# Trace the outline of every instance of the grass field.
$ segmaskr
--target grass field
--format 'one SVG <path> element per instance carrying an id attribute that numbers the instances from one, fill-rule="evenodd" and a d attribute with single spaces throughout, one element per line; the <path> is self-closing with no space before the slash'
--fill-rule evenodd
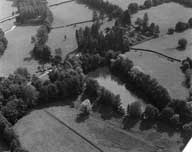
<path id="1" fill-rule="evenodd" d="M 22 145 L 31 152 L 65 152 L 94 152 L 101 151 L 94 147 L 88 142 L 69 129 L 60 122 L 42 110 L 38 111 L 34 111 L 29 115 L 20 120 L 14 127 L 21 141 Z M 128 133 L 124 131 L 106 123 L 98 119 L 91 117 L 85 121 L 76 119 L 77 115 L 77 111 L 68 107 L 55 107 L 47 110 L 55 116 L 79 133 L 85 138 L 92 143 L 97 147 L 103 151 L 108 152 L 125 152 L 130 151 L 146 152 L 151 152 L 155 149 L 151 144 L 139 139 Z"/>
<path id="2" fill-rule="evenodd" d="M 177 22 L 181 21 L 183 22 L 187 22 L 190 17 L 191 19 L 192 9 L 190 8 L 188 8 L 176 3 L 170 2 L 172 3 L 164 3 L 164 4 L 141 11 L 137 12 L 139 13 L 134 14 L 132 19 L 134 22 L 137 18 L 138 17 L 144 17 L 142 16 L 146 13 L 148 13 L 150 23 L 153 22 L 158 25 L 159 25 L 161 33 L 162 34 L 163 34 L 167 33 L 168 29 L 169 28 L 173 27 L 174 28 Z"/>
<path id="3" fill-rule="evenodd" d="M 122 125 L 120 125 L 121 123 L 114 119 L 102 121 L 98 113 L 91 114 L 91 117 L 77 118 L 78 111 L 75 109 L 68 106 L 56 106 L 41 110 L 37 110 L 31 113 L 27 116 L 18 121 L 14 128 L 19 136 L 21 143 L 25 148 L 29 149 L 29 152 L 66 152 L 94 152 L 99 150 L 89 143 L 90 142 L 100 149 L 105 152 L 151 152 L 163 150 L 163 152 L 179 152 L 179 149 L 182 144 L 182 139 L 179 134 L 179 133 L 169 130 L 164 127 L 160 130 L 152 128 L 146 128 L 150 126 L 136 121 L 130 121 L 129 124 L 132 123 L 130 129 L 128 125 L 124 127 L 128 130 L 126 131 L 121 129 Z M 65 126 L 68 125 L 72 130 Z M 46 112 L 47 110 L 49 114 Z"/>
<path id="4" fill-rule="evenodd" d="M 166 88 L 170 94 L 172 98 L 184 99 L 188 97 L 188 91 L 183 85 L 185 78 L 183 74 L 180 69 L 180 64 L 178 63 L 168 61 L 167 59 L 159 56 L 155 54 L 149 53 L 135 52 L 133 51 L 126 53 L 126 56 L 131 59 L 134 63 L 134 64 L 139 66 L 148 74 L 157 79 L 160 84 Z"/>

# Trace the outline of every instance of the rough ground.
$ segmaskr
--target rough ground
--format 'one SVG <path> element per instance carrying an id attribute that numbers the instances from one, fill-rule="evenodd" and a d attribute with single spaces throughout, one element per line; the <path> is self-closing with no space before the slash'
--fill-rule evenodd
<path id="1" fill-rule="evenodd" d="M 19 136 L 22 146 L 31 152 L 99 152 L 128 152 L 157 152 L 157 149 L 149 142 L 147 142 L 113 125 L 105 122 L 95 117 L 90 117 L 86 119 L 77 118 L 78 111 L 76 109 L 67 106 L 63 107 L 54 107 L 46 109 L 41 110 L 37 110 L 20 120 L 18 122 L 14 127 L 14 128 Z"/>

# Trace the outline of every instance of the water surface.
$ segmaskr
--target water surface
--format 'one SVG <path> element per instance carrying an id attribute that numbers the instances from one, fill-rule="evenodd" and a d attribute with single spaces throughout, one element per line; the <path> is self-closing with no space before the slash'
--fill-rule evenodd
<path id="1" fill-rule="evenodd" d="M 126 88 L 124 84 L 116 77 L 111 74 L 108 68 L 99 68 L 93 72 L 89 73 L 89 76 L 94 79 L 98 81 L 99 84 L 109 90 L 116 95 L 120 95 L 121 103 L 122 103 L 122 107 L 125 109 L 127 108 L 128 104 L 130 104 L 137 101 L 140 101 L 143 108 L 144 108 L 144 104 L 145 105 L 141 99 L 137 97 L 132 93 L 128 90 Z"/>

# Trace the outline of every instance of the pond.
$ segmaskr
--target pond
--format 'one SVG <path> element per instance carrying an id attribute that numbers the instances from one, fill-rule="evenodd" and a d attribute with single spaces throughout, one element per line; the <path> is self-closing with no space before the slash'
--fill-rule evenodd
<path id="1" fill-rule="evenodd" d="M 122 107 L 125 109 L 127 108 L 128 104 L 130 104 L 137 101 L 140 101 L 143 109 L 144 111 L 145 104 L 141 99 L 137 97 L 128 90 L 126 88 L 124 84 L 116 77 L 112 75 L 107 67 L 103 68 L 100 68 L 94 71 L 95 72 L 90 72 L 88 76 L 98 81 L 99 84 L 109 90 L 116 95 L 120 95 L 121 103 L 122 103 Z"/>

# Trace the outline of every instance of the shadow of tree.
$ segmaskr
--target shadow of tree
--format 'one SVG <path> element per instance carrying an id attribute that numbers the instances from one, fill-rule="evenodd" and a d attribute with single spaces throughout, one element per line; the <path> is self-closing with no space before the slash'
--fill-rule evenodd
<path id="1" fill-rule="evenodd" d="M 89 114 L 83 113 L 78 115 L 77 116 L 77 117 L 75 121 L 78 123 L 86 122 L 84 121 L 86 120 L 89 118 Z"/>
<path id="2" fill-rule="evenodd" d="M 128 130 L 134 127 L 139 121 L 140 120 L 136 118 L 132 118 L 127 116 L 127 117 L 124 118 L 122 124 L 123 122 L 123 128 L 127 130 Z"/>
<path id="3" fill-rule="evenodd" d="M 141 122 L 139 127 L 141 131 L 148 130 L 154 128 L 155 122 L 156 121 L 145 120 L 141 121 Z"/>
<path id="4" fill-rule="evenodd" d="M 181 137 L 183 140 L 183 146 L 180 147 L 181 152 L 182 151 L 191 138 L 191 135 L 187 132 L 182 131 L 181 133 Z"/>
<path id="5" fill-rule="evenodd" d="M 162 122 L 159 122 L 159 120 L 156 124 L 156 130 L 161 133 L 167 133 L 169 137 L 173 136 L 176 131 L 177 133 L 177 130 L 169 125 Z"/>

